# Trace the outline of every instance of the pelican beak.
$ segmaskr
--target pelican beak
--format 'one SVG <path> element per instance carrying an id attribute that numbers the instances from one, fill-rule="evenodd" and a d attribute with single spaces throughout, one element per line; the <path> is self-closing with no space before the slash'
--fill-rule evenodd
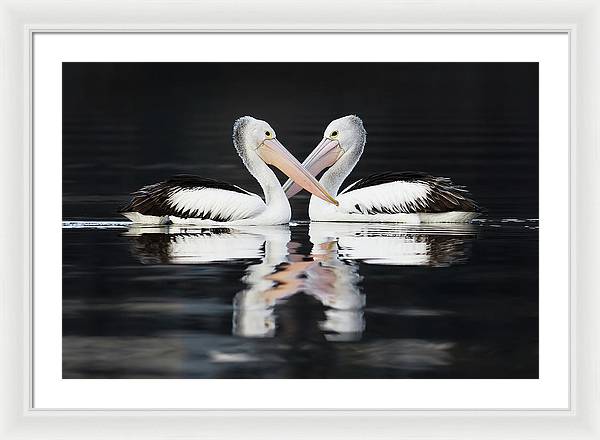
<path id="1" fill-rule="evenodd" d="M 338 141 L 328 138 L 323 138 L 323 139 L 305 160 L 302 165 L 314 176 L 317 176 L 322 170 L 331 166 L 339 159 L 344 152 Z M 290 198 L 302 190 L 301 186 L 291 180 L 288 180 L 283 187 L 287 197 Z"/>
<path id="2" fill-rule="evenodd" d="M 258 154 L 265 163 L 276 167 L 288 176 L 292 180 L 301 187 L 325 201 L 333 204 L 337 206 L 339 204 L 314 177 L 311 173 L 304 168 L 299 162 L 276 138 L 264 140 L 257 150 Z"/>

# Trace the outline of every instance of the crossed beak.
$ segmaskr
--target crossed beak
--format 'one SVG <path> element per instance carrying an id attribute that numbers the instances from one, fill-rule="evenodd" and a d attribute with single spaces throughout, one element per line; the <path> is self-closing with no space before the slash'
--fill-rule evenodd
<path id="1" fill-rule="evenodd" d="M 301 165 L 313 176 L 317 176 L 322 170 L 331 166 L 340 158 L 344 151 L 337 140 L 328 138 L 324 138 L 304 161 Z M 287 197 L 290 198 L 302 190 L 302 186 L 292 180 L 288 180 L 283 187 Z"/>
<path id="2" fill-rule="evenodd" d="M 289 177 L 288 183 L 292 181 L 299 187 L 298 192 L 303 188 L 323 200 L 338 206 L 337 200 L 330 195 L 325 189 L 305 167 L 276 139 L 273 138 L 264 140 L 257 150 L 258 154 L 265 163 L 276 167 Z"/>

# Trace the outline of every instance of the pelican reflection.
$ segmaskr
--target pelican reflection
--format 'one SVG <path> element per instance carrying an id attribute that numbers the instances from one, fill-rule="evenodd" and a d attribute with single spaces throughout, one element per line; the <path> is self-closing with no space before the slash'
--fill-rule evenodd
<path id="1" fill-rule="evenodd" d="M 277 308 L 293 296 L 301 293 L 317 299 L 322 305 L 325 319 L 318 323 L 323 337 L 331 341 L 350 341 L 360 339 L 365 328 L 364 312 L 366 297 L 361 287 L 360 264 L 406 266 L 446 266 L 467 261 L 469 253 L 470 243 L 475 236 L 475 231 L 471 225 L 454 225 L 450 228 L 432 225 L 411 226 L 369 223 L 324 223 L 312 222 L 308 228 L 310 250 L 302 250 L 307 243 L 292 241 L 289 225 L 217 228 L 169 226 L 131 227 L 125 235 L 131 237 L 133 252 L 143 264 L 207 264 L 237 260 L 246 264 L 242 278 L 245 287 L 233 297 L 232 333 L 242 337 L 274 337 L 283 315 L 277 313 Z M 305 225 L 299 225 L 299 229 L 307 230 Z"/>
<path id="2" fill-rule="evenodd" d="M 267 237 L 264 258 L 260 263 L 249 265 L 243 278 L 247 288 L 237 293 L 234 299 L 233 326 L 233 334 L 246 337 L 273 337 L 277 326 L 276 319 L 276 307 L 295 294 L 303 293 L 317 299 L 325 308 L 325 320 L 319 324 L 327 340 L 351 340 L 360 338 L 364 327 L 363 311 L 365 300 L 358 284 L 360 278 L 355 267 L 347 265 L 335 257 L 335 251 L 331 250 L 325 255 L 305 255 L 300 252 L 298 243 L 289 240 L 285 245 L 282 241 L 274 242 Z"/>
<path id="3" fill-rule="evenodd" d="M 204 264 L 238 260 L 248 260 L 242 279 L 246 287 L 235 295 L 233 302 L 233 334 L 245 337 L 274 337 L 276 329 L 276 307 L 290 297 L 299 293 L 307 294 L 317 299 L 325 308 L 325 320 L 320 323 L 320 327 L 328 340 L 350 340 L 360 338 L 364 327 L 363 309 L 366 301 L 359 287 L 360 277 L 357 266 L 346 264 L 336 256 L 336 243 L 320 244 L 330 247 L 326 251 L 320 250 L 315 255 L 299 252 L 300 244 L 292 241 L 289 226 L 255 226 L 227 228 L 187 227 L 171 226 L 131 227 L 125 235 L 132 238 L 132 251 L 143 264 Z"/>
<path id="4" fill-rule="evenodd" d="M 268 247 L 267 240 L 271 243 L 285 242 L 289 241 L 290 233 L 288 225 L 226 228 L 196 227 L 168 225 L 169 226 L 131 226 L 124 235 L 132 238 L 132 251 L 143 264 L 204 264 L 240 260 L 263 259 L 265 255 L 264 245 Z"/>
<path id="5" fill-rule="evenodd" d="M 476 236 L 476 228 L 470 224 L 439 224 L 415 225 L 380 223 L 345 223 L 311 222 L 309 228 L 309 236 L 317 251 L 319 243 L 329 243 L 336 242 L 338 246 L 337 255 L 339 259 L 346 261 L 356 261 L 367 264 L 407 266 L 425 266 L 442 267 L 465 262 L 469 259 L 471 242 Z"/>

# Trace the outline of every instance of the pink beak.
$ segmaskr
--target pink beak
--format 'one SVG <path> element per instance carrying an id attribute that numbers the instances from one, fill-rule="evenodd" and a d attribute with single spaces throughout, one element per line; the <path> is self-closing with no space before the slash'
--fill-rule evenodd
<path id="1" fill-rule="evenodd" d="M 344 151 L 337 140 L 333 140 L 328 138 L 324 138 L 304 161 L 302 164 L 305 169 L 312 175 L 317 176 L 322 170 L 331 166 L 340 158 Z M 291 180 L 288 180 L 283 187 L 287 197 L 290 198 L 302 190 L 301 186 Z"/>
<path id="2" fill-rule="evenodd" d="M 319 182 L 314 177 L 310 172 L 306 170 L 292 154 L 276 139 L 274 138 L 264 140 L 257 150 L 257 152 L 264 162 L 268 164 L 276 167 L 284 173 L 301 188 L 305 189 L 316 196 L 327 202 L 338 205 L 337 200 L 331 196 Z"/>

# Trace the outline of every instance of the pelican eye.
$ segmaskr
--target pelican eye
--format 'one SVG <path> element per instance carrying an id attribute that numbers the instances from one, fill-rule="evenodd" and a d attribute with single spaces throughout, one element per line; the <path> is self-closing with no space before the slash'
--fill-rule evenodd
<path id="1" fill-rule="evenodd" d="M 337 130 L 333 130 L 335 131 L 331 132 L 330 137 L 333 138 L 337 137 L 339 133 L 338 132 Z"/>
<path id="2" fill-rule="evenodd" d="M 265 131 L 265 135 L 267 138 L 271 138 L 272 137 L 272 133 L 269 131 Z"/>

